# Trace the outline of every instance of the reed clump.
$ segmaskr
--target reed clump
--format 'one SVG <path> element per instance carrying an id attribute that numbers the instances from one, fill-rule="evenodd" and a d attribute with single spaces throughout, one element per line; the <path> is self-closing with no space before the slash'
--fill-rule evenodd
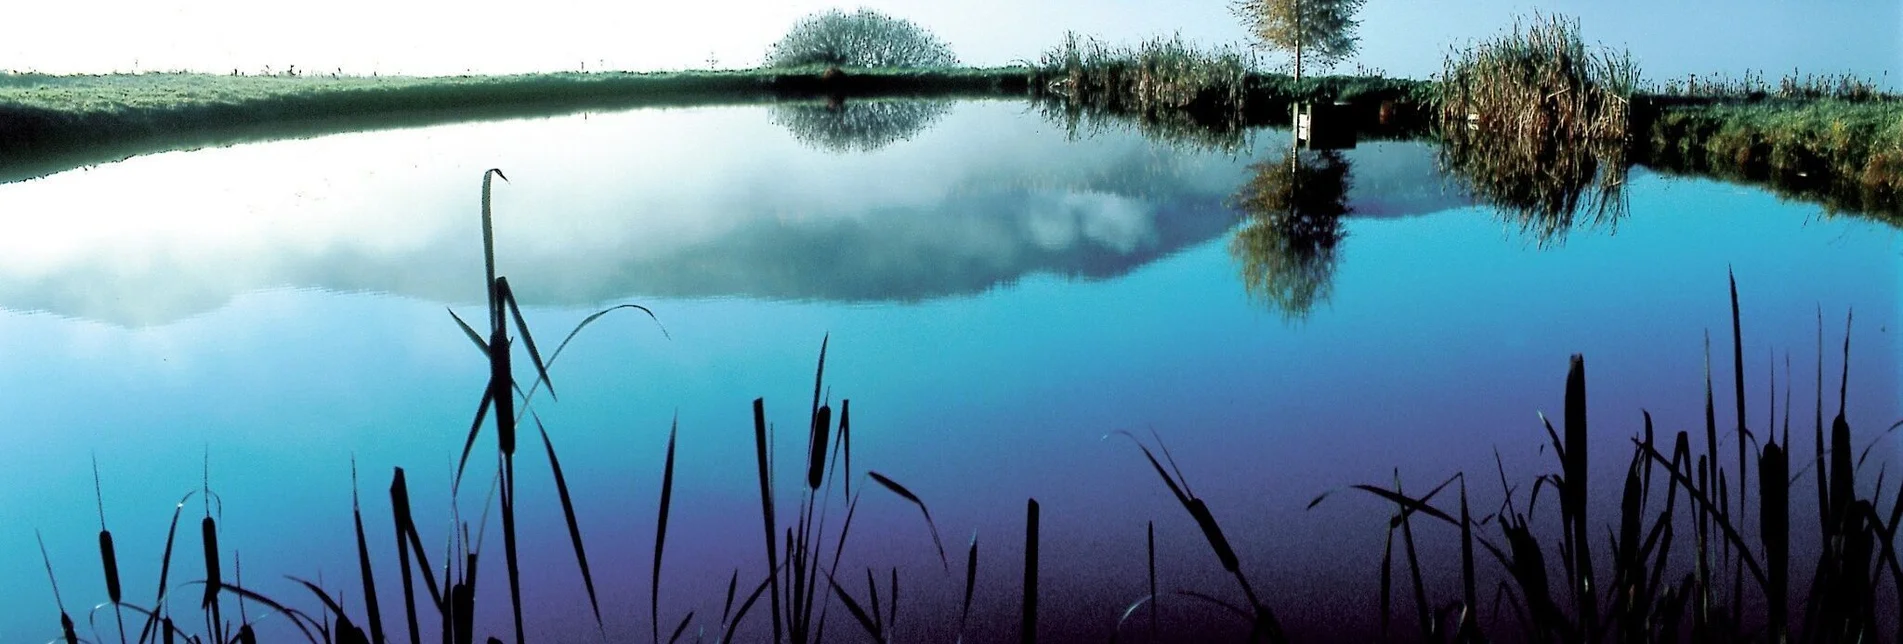
<path id="1" fill-rule="evenodd" d="M 1480 200 L 1497 206 L 1544 245 L 1558 240 L 1583 217 L 1594 223 L 1614 222 L 1624 214 L 1623 186 L 1627 144 L 1632 126 L 1632 97 L 1639 80 L 1639 68 L 1628 52 L 1587 48 L 1575 19 L 1536 15 L 1500 37 L 1448 53 L 1438 88 L 1442 164 Z"/>
<path id="2" fill-rule="evenodd" d="M 1061 45 L 1045 52 L 1034 66 L 1031 93 L 1045 113 L 1073 130 L 1086 117 L 1112 115 L 1135 120 L 1142 131 L 1165 138 L 1201 141 L 1218 148 L 1239 147 L 1245 129 L 1254 58 L 1234 48 L 1209 50 L 1190 45 L 1179 36 L 1149 39 L 1135 46 L 1115 46 L 1070 31 Z"/>
<path id="3" fill-rule="evenodd" d="M 1624 142 L 1629 129 L 1630 101 L 1639 81 L 1639 66 L 1629 53 L 1589 49 L 1581 38 L 1578 22 L 1561 16 L 1534 15 L 1527 24 L 1517 21 L 1510 33 L 1447 54 L 1438 88 L 1443 131 L 1475 131 L 1529 147 L 1548 139 L 1579 145 L 1591 142 Z"/>
<path id="4" fill-rule="evenodd" d="M 1702 431 L 1659 431 L 1643 409 L 1628 439 L 1633 448 L 1616 494 L 1618 512 L 1596 522 L 1589 516 L 1588 443 L 1609 423 L 1596 419 L 1588 426 L 1585 358 L 1574 354 L 1567 370 L 1562 424 L 1541 418 L 1558 470 L 1539 474 L 1530 486 L 1510 486 L 1504 464 L 1497 471 L 1506 498 L 1497 511 L 1475 518 L 1469 510 L 1465 473 L 1459 473 L 1422 495 L 1409 495 L 1400 486 L 1354 485 L 1396 507 L 1388 531 L 1407 530 L 1410 514 L 1459 532 L 1460 551 L 1442 559 L 1459 562 L 1463 596 L 1439 602 L 1429 598 L 1420 585 L 1421 564 L 1410 535 L 1405 546 L 1422 638 L 1428 641 L 1672 642 L 1677 641 L 1851 642 L 1893 638 L 1903 618 L 1903 572 L 1893 543 L 1903 516 L 1903 487 L 1886 485 L 1882 472 L 1868 485 L 1864 466 L 1877 442 L 1853 442 L 1847 411 L 1849 328 L 1846 324 L 1835 417 L 1826 423 L 1824 332 L 1820 313 L 1816 410 L 1809 459 L 1793 455 L 1790 364 L 1787 356 L 1781 418 L 1775 364 L 1769 366 L 1769 414 L 1754 418 L 1747 412 L 1745 366 L 1736 281 L 1731 284 L 1734 424 L 1722 428 L 1709 364 Z M 1488 609 L 1477 592 L 1476 545 L 1505 572 Z M 1557 498 L 1557 533 L 1537 529 L 1541 491 Z M 1814 523 L 1797 518 L 1792 496 L 1813 485 L 1817 505 Z M 1384 636 L 1393 565 L 1391 553 L 1381 561 Z M 1792 544 L 1803 531 L 1814 531 L 1818 551 L 1794 554 Z M 1457 513 L 1434 499 L 1459 480 Z M 1886 586 L 1894 606 L 1879 601 Z M 1903 428 L 1901 421 L 1878 434 Z"/>

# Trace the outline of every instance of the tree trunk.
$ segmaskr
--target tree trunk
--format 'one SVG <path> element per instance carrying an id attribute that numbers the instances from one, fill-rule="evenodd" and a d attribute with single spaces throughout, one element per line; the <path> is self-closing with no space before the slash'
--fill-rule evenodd
<path id="1" fill-rule="evenodd" d="M 1302 19 L 1303 9 L 1301 0 L 1294 0 L 1295 16 L 1295 79 L 1298 83 L 1302 78 L 1302 72 L 1303 44 L 1305 40 L 1305 35 L 1302 28 Z"/>

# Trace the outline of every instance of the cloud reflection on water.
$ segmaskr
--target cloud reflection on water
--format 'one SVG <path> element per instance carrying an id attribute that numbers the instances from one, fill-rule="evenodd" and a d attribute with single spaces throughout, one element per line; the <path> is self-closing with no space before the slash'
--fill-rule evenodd
<path id="1" fill-rule="evenodd" d="M 579 306 L 643 296 L 899 302 L 982 292 L 1037 273 L 1089 279 L 1118 276 L 1175 251 L 1217 238 L 1241 220 L 1228 198 L 1247 177 L 1248 158 L 1173 150 L 1115 131 L 1072 142 L 1009 102 L 962 103 L 936 127 L 874 151 L 835 155 L 810 150 L 756 108 L 629 112 L 346 135 L 145 157 L 0 187 L 0 210 L 16 215 L 14 232 L 0 241 L 0 307 L 138 326 L 161 324 L 217 309 L 239 294 L 277 287 L 388 293 L 450 304 L 477 301 L 481 271 L 475 212 L 481 169 L 503 166 L 515 181 L 496 188 L 499 263 L 528 305 Z M 1431 151 L 1412 143 L 1364 147 L 1355 209 L 1379 215 L 1430 211 L 1463 205 L 1462 199 L 1418 178 L 1433 176 Z"/>

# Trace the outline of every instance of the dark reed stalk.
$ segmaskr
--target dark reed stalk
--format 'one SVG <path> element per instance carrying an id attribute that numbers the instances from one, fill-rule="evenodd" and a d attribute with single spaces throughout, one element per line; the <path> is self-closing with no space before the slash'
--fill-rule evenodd
<path id="1" fill-rule="evenodd" d="M 733 606 L 735 594 L 737 589 L 738 569 L 736 569 L 731 576 L 724 603 L 720 623 L 724 629 L 728 622 Z"/>
<path id="2" fill-rule="evenodd" d="M 240 610 L 239 630 L 235 637 L 237 642 L 244 644 L 256 644 L 256 637 L 251 627 L 251 621 L 248 616 L 246 596 L 240 593 L 238 602 Z M 234 577 L 236 586 L 243 586 L 241 553 L 234 550 Z"/>
<path id="3" fill-rule="evenodd" d="M 1400 511 L 1399 519 L 1403 538 L 1403 551 L 1408 563 L 1412 593 L 1415 600 L 1417 622 L 1424 642 L 1437 640 L 1435 625 L 1427 598 L 1412 527 L 1411 511 L 1404 507 Z M 1395 494 L 1405 496 L 1397 468 L 1394 472 Z"/>
<path id="4" fill-rule="evenodd" d="M 1023 580 L 1020 644 L 1036 644 L 1038 603 L 1037 591 L 1038 585 L 1039 505 L 1034 498 L 1027 500 L 1025 554 Z"/>
<path id="5" fill-rule="evenodd" d="M 852 485 L 851 450 L 850 413 L 850 399 L 842 400 L 838 441 L 839 445 L 835 449 L 835 453 L 843 456 L 844 475 L 842 479 L 844 487 L 843 494 L 848 498 L 853 498 Z"/>
<path id="6" fill-rule="evenodd" d="M 1699 480 L 1698 492 L 1708 498 L 1713 498 L 1713 489 L 1717 476 L 1713 469 L 1717 467 L 1717 449 L 1715 408 L 1709 331 L 1706 330 L 1704 342 L 1705 419 L 1707 450 L 1698 460 Z M 1698 514 L 1697 583 L 1695 587 L 1698 593 L 1694 607 L 1694 619 L 1700 628 L 1709 621 L 1712 582 L 1711 540 L 1712 524 L 1720 517 L 1702 508 Z"/>
<path id="7" fill-rule="evenodd" d="M 516 633 L 515 643 L 526 644 L 526 636 L 522 616 L 519 571 L 514 525 L 515 511 L 514 476 L 512 457 L 505 453 L 503 457 L 502 488 L 500 501 L 505 553 L 505 567 L 509 577 L 510 600 Z M 498 422 L 504 417 L 498 413 Z"/>
<path id="8" fill-rule="evenodd" d="M 112 535 L 106 526 L 103 504 L 103 492 L 96 455 L 92 459 L 93 473 L 100 526 L 98 538 L 108 597 L 113 607 L 122 644 L 127 640 L 121 605 L 123 598 L 117 558 Z"/>
<path id="9" fill-rule="evenodd" d="M 1637 605 L 1641 588 L 1636 582 L 1644 565 L 1644 554 L 1640 546 L 1643 504 L 1647 492 L 1644 488 L 1641 472 L 1647 469 L 1643 456 L 1636 451 L 1629 465 L 1621 497 L 1620 518 L 1617 535 L 1613 544 L 1614 560 L 1613 581 L 1609 603 L 1613 616 L 1617 619 L 1621 633 L 1628 638 L 1640 630 Z M 1650 440 L 1648 432 L 1647 445 Z"/>
<path id="10" fill-rule="evenodd" d="M 360 575 L 364 593 L 365 608 L 370 628 L 369 633 L 373 644 L 384 644 L 386 640 L 382 626 L 381 612 L 362 518 L 358 492 L 357 473 L 354 455 L 351 464 L 352 486 L 352 508 Z"/>
<path id="11" fill-rule="evenodd" d="M 1378 614 L 1380 641 L 1391 641 L 1392 623 L 1392 598 L 1394 535 L 1399 522 L 1401 509 L 1397 507 L 1386 531 L 1383 553 L 1379 573 Z"/>
<path id="12" fill-rule="evenodd" d="M 1787 639 L 1788 611 L 1789 512 L 1788 457 L 1774 438 L 1763 449 L 1759 457 L 1760 501 L 1760 538 L 1764 545 L 1767 571 L 1767 582 L 1764 589 L 1769 613 L 1769 637 L 1775 642 Z"/>
<path id="13" fill-rule="evenodd" d="M 661 487 L 651 579 L 651 594 L 650 612 L 653 640 L 658 643 L 659 627 L 658 607 L 659 603 L 659 591 L 663 557 L 669 515 L 671 508 L 678 416 L 670 428 L 665 458 L 663 479 Z M 737 581 L 737 571 L 729 586 L 727 604 L 731 605 L 734 585 Z"/>
<path id="14" fill-rule="evenodd" d="M 874 629 L 873 634 L 875 640 L 883 641 L 884 625 L 883 613 L 880 606 L 878 588 L 872 570 L 869 566 L 866 570 L 866 579 L 869 596 L 870 614 L 873 620 Z"/>
<path id="15" fill-rule="evenodd" d="M 1158 596 L 1155 551 L 1154 521 L 1148 521 L 1146 525 L 1146 546 L 1149 596 L 1150 600 L 1150 642 L 1158 642 L 1158 617 L 1160 596 Z"/>
<path id="16" fill-rule="evenodd" d="M 168 528 L 167 537 L 160 561 L 161 565 L 156 597 L 153 604 L 155 611 L 149 615 L 145 626 L 141 628 L 140 642 L 144 642 L 154 634 L 154 629 L 159 626 L 160 619 L 156 610 L 164 606 L 173 549 L 177 533 L 177 528 L 184 506 L 195 492 L 187 492 L 175 506 L 174 513 Z"/>
<path id="17" fill-rule="evenodd" d="M 400 467 L 395 467 L 390 490 L 395 538 L 404 598 L 405 618 L 410 644 L 420 644 L 421 636 L 417 614 L 413 574 L 411 569 L 410 542 L 406 537 L 413 535 L 415 528 L 409 500 L 409 494 L 404 470 Z M 421 565 L 425 574 L 429 574 L 428 564 L 424 561 Z M 434 581 L 429 581 L 430 591 L 435 594 Z M 441 601 L 437 599 L 436 603 L 440 613 Z"/>
<path id="18" fill-rule="evenodd" d="M 975 583 L 978 567 L 978 550 L 977 535 L 974 531 L 968 551 L 963 600 L 961 606 L 957 637 L 956 642 L 962 644 L 965 632 L 975 588 Z M 1154 577 L 1154 568 L 1152 564 L 1152 580 Z"/>
<path id="19" fill-rule="evenodd" d="M 1566 450 L 1563 455 L 1564 484 L 1562 490 L 1562 514 L 1571 534 L 1567 540 L 1573 559 L 1568 567 L 1576 572 L 1576 584 L 1572 590 L 1580 615 L 1580 630 L 1590 638 L 1591 629 L 1599 620 L 1591 555 L 1590 525 L 1588 509 L 1588 432 L 1586 402 L 1586 379 L 1583 355 L 1575 354 L 1570 357 L 1566 383 L 1564 406 Z"/>
<path id="20" fill-rule="evenodd" d="M 76 631 L 75 624 L 64 607 L 62 598 L 59 592 L 55 575 L 40 532 L 36 529 L 35 533 L 56 602 L 60 615 L 63 639 L 68 644 L 78 644 L 79 640 Z"/>
<path id="21" fill-rule="evenodd" d="M 1748 501 L 1746 442 L 1750 433 L 1746 425 L 1746 413 L 1744 370 L 1742 351 L 1741 318 L 1737 285 L 1735 274 L 1728 266 L 1728 276 L 1730 296 L 1734 357 L 1734 377 L 1737 423 L 1738 459 L 1737 486 L 1739 493 L 1738 500 L 1739 516 L 1736 521 L 1742 522 L 1746 520 L 1744 514 Z"/>
<path id="22" fill-rule="evenodd" d="M 473 628 L 477 577 L 478 552 L 471 551 L 465 555 L 463 579 L 453 585 L 448 597 L 450 608 L 446 622 L 450 626 L 445 630 L 452 635 L 454 644 L 472 644 L 474 636 Z"/>
<path id="23" fill-rule="evenodd" d="M 223 641 L 222 618 L 220 612 L 219 591 L 223 586 L 218 547 L 216 523 L 213 517 L 208 514 L 201 520 L 201 535 L 206 572 L 205 589 L 201 605 L 207 612 L 208 625 L 207 631 L 213 634 L 214 639 Z"/>
<path id="24" fill-rule="evenodd" d="M 1462 635 L 1459 639 L 1472 641 L 1465 634 L 1477 634 L 1478 630 L 1477 578 L 1473 546 L 1474 536 L 1472 531 L 1473 521 L 1470 514 L 1464 473 L 1460 477 L 1460 526 L 1463 611 L 1459 631 Z"/>
<path id="25" fill-rule="evenodd" d="M 811 421 L 809 443 L 809 468 L 808 477 L 809 489 L 815 490 L 819 487 L 825 459 L 825 450 L 827 443 L 825 433 L 829 430 L 830 409 L 825 409 L 823 417 L 821 399 L 825 361 L 830 338 L 830 333 L 823 336 L 816 370 L 812 402 L 808 417 Z"/>
<path id="26" fill-rule="evenodd" d="M 782 642 L 784 629 L 781 610 L 778 555 L 776 551 L 774 510 L 767 450 L 768 441 L 763 398 L 756 398 L 753 403 L 754 429 L 758 475 L 760 485 L 766 549 L 769 567 L 768 583 L 772 592 L 770 598 L 775 643 Z"/>
<path id="27" fill-rule="evenodd" d="M 1820 305 L 1817 312 L 1817 337 L 1818 341 L 1817 378 L 1815 417 L 1814 469 L 1819 502 L 1818 506 L 1820 527 L 1825 543 L 1836 533 L 1830 519 L 1831 499 L 1825 464 L 1826 455 L 1824 421 L 1824 338 L 1822 310 Z"/>

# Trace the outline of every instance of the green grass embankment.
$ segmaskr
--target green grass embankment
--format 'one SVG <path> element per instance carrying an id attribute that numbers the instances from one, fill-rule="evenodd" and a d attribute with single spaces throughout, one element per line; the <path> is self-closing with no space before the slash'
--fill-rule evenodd
<path id="1" fill-rule="evenodd" d="M 234 76 L 195 74 L 124 74 L 89 76 L 0 74 L 0 182 L 14 181 L 148 153 L 349 131 L 406 127 L 474 120 L 554 115 L 592 110 L 763 103 L 777 100 L 838 96 L 912 96 L 953 98 L 1023 94 L 1028 71 L 1021 68 L 972 68 L 921 70 L 858 70 L 829 76 L 820 68 L 653 73 L 564 73 L 509 76 L 399 77 Z"/>
<path id="2" fill-rule="evenodd" d="M 1633 143 L 1642 164 L 1670 173 L 1705 176 L 1765 187 L 1783 196 L 1819 202 L 1831 210 L 1874 214 L 1895 223 L 1903 223 L 1903 111 L 1903 101 L 1893 97 L 1862 101 L 1827 98 L 1807 100 L 1703 101 L 1649 97 L 1638 102 Z"/>
<path id="3" fill-rule="evenodd" d="M 1034 67 L 860 70 L 828 76 L 823 68 L 655 73 L 563 73 L 510 76 L 416 77 L 231 76 L 198 74 L 128 74 L 89 76 L 0 74 L 0 182 L 15 181 L 142 154 L 343 132 L 617 109 L 765 103 L 793 99 L 915 96 L 937 98 L 1031 97 L 1053 118 L 1072 126 L 1095 121 L 1128 121 L 1150 136 L 1220 148 L 1234 146 L 1250 127 L 1286 125 L 1290 103 L 1304 100 L 1347 103 L 1346 117 L 1365 139 L 1431 137 L 1438 87 L 1430 81 L 1348 76 L 1310 77 L 1298 82 L 1287 75 L 1257 72 L 1239 55 L 1196 52 L 1179 43 L 1159 41 L 1134 50 L 1057 49 Z M 1704 176 L 1765 187 L 1787 197 L 1822 203 L 1831 210 L 1866 213 L 1903 222 L 1903 100 L 1894 96 L 1789 98 L 1638 95 L 1633 100 L 1630 160 L 1667 173 Z"/>

